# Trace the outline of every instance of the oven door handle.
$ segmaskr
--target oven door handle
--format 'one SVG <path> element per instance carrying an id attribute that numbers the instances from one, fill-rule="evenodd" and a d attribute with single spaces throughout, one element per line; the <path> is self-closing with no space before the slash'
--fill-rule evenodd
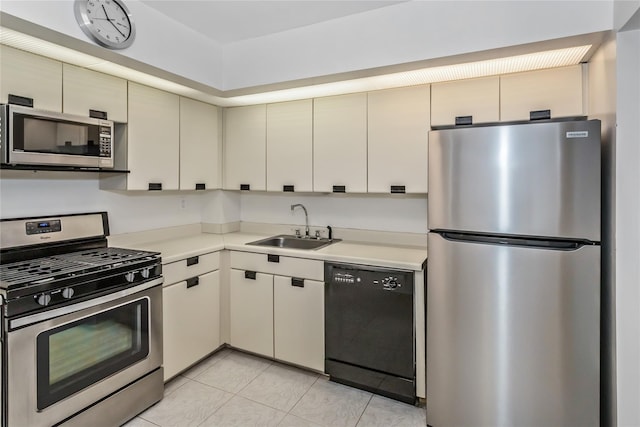
<path id="1" fill-rule="evenodd" d="M 139 285 L 115 292 L 96 298 L 74 304 L 27 316 L 9 321 L 9 329 L 13 329 L 37 323 L 57 317 L 100 305 L 143 291 L 162 284 L 164 280 L 163 276 Z"/>

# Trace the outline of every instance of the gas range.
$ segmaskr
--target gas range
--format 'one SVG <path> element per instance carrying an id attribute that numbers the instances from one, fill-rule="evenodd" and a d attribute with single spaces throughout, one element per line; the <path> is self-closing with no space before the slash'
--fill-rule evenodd
<path id="1" fill-rule="evenodd" d="M 18 315 L 43 311 L 51 308 L 63 306 L 107 293 L 133 286 L 143 281 L 156 278 L 161 275 L 161 260 L 158 253 L 152 252 L 111 247 L 100 247 L 12 262 L 0 265 L 0 290 L 4 291 L 7 303 L 5 315 L 9 318 Z"/>
<path id="2" fill-rule="evenodd" d="M 0 427 L 19 425 L 34 427 L 47 427 L 53 425 L 86 426 L 98 420 L 105 425 L 120 425 L 161 399 L 163 394 L 162 341 L 163 328 L 162 309 L 162 270 L 160 253 L 109 247 L 107 237 L 109 233 L 107 212 L 98 212 L 30 218 L 0 219 L 0 408 Z"/>

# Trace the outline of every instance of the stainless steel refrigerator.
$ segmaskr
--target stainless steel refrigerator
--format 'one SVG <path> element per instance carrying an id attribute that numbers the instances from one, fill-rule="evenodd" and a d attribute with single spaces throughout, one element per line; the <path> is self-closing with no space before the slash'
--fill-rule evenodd
<path id="1" fill-rule="evenodd" d="M 429 136 L 428 250 L 427 305 L 427 424 L 434 427 L 497 426 L 512 427 L 599 426 L 600 341 L 600 121 L 582 120 L 460 128 L 432 131 Z"/>

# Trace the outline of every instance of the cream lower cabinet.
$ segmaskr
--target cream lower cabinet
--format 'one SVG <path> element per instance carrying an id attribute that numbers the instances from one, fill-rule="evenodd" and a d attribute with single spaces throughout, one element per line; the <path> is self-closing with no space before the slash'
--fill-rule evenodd
<path id="1" fill-rule="evenodd" d="M 230 344 L 234 347 L 319 371 L 324 371 L 324 265 L 323 261 L 246 252 L 232 251 L 230 255 Z"/>
<path id="2" fill-rule="evenodd" d="M 319 281 L 278 276 L 274 276 L 274 358 L 320 371 L 324 371 L 324 283 Z"/>
<path id="3" fill-rule="evenodd" d="M 163 288 L 163 328 L 164 376 L 165 382 L 194 364 L 221 346 L 220 333 L 220 253 L 214 252 L 184 259 L 163 265 L 163 274 L 165 281 Z"/>
<path id="4" fill-rule="evenodd" d="M 230 276 L 230 344 L 234 347 L 270 357 L 274 357 L 273 344 L 274 329 L 273 320 L 273 275 L 244 270 L 231 269 Z"/>
<path id="5" fill-rule="evenodd" d="M 220 344 L 220 320 L 219 316 L 220 294 L 220 282 L 219 271 L 215 271 L 174 284 L 163 289 L 163 305 L 164 375 L 166 380 L 176 375 L 215 350 Z"/>

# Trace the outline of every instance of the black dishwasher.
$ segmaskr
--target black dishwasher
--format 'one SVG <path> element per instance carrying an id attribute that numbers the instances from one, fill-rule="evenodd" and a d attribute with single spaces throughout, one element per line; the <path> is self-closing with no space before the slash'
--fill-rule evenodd
<path id="1" fill-rule="evenodd" d="M 414 272 L 359 265 L 325 263 L 325 370 L 332 380 L 412 404 L 416 403 L 415 370 L 414 294 Z"/>

